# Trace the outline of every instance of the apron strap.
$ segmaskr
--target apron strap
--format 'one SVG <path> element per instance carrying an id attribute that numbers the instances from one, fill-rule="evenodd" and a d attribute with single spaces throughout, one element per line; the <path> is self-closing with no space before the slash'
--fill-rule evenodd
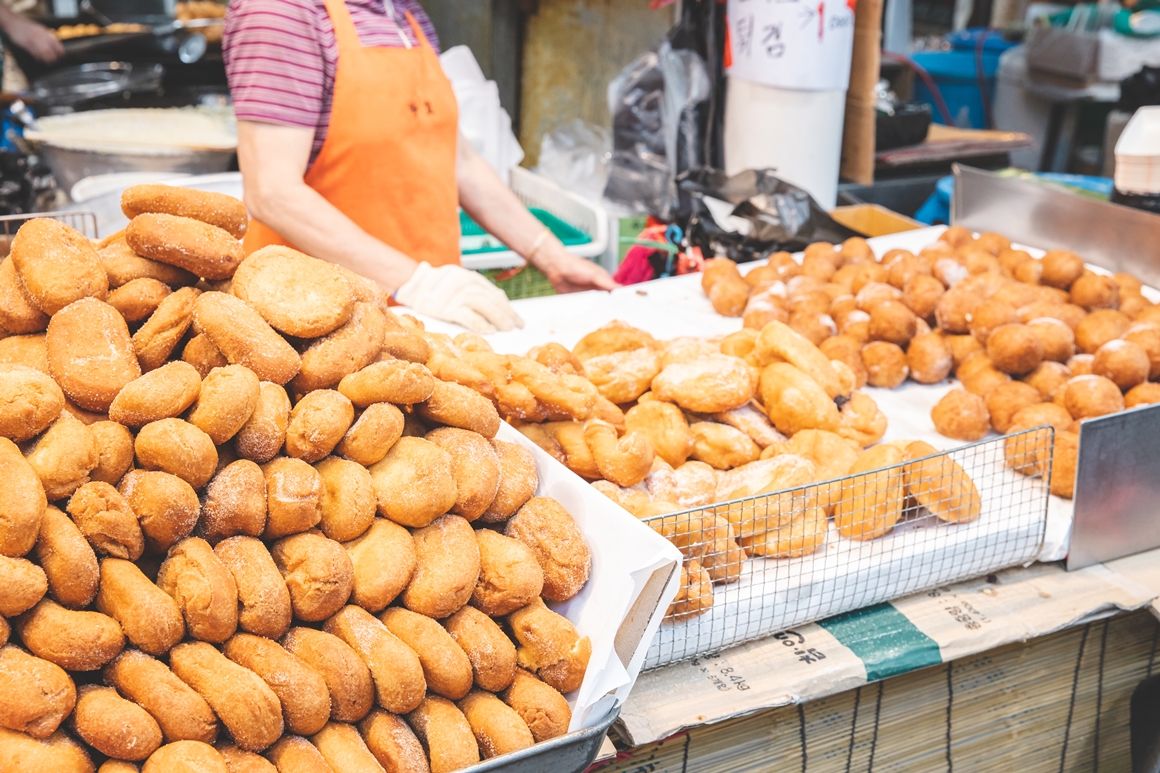
<path id="1" fill-rule="evenodd" d="M 324 0 L 326 8 L 330 17 L 340 52 L 344 50 L 358 50 L 361 46 L 357 31 L 344 0 Z"/>
<path id="2" fill-rule="evenodd" d="M 430 49 L 432 48 L 426 36 L 421 27 L 416 21 L 409 10 L 404 12 L 405 13 L 405 17 L 409 23 L 416 37 L 416 40 L 423 46 Z"/>

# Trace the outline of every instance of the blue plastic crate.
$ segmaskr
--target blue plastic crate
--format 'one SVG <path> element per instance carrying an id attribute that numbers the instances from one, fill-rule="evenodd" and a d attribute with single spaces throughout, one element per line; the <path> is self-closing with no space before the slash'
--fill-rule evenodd
<path id="1" fill-rule="evenodd" d="M 977 76 L 976 57 L 974 51 L 954 50 L 942 52 L 921 52 L 913 55 L 914 61 L 928 71 L 941 92 L 952 118 L 957 123 L 965 108 L 969 127 L 980 129 L 986 128 L 985 113 Z M 1000 54 L 985 47 L 982 56 L 984 74 L 989 99 L 993 101 Z M 930 90 L 922 80 L 915 78 L 915 100 L 935 107 L 935 101 Z M 933 120 L 938 123 L 945 123 L 936 107 Z"/>

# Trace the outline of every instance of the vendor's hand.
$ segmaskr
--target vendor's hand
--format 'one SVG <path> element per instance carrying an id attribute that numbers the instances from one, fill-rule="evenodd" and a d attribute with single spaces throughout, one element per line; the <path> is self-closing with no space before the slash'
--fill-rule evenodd
<path id="1" fill-rule="evenodd" d="M 56 61 L 65 55 L 65 50 L 62 44 L 50 30 L 42 25 L 21 17 L 15 17 L 5 30 L 14 45 L 26 51 L 41 63 L 49 64 Z"/>
<path id="2" fill-rule="evenodd" d="M 594 262 L 570 254 L 558 243 L 547 245 L 533 261 L 535 266 L 544 273 L 555 290 L 560 293 L 568 293 L 589 290 L 613 290 L 619 286 L 605 269 Z"/>
<path id="3" fill-rule="evenodd" d="M 425 262 L 419 264 L 412 276 L 394 295 L 398 302 L 420 313 L 439 319 L 459 324 L 475 333 L 484 334 L 510 330 L 516 327 L 523 327 L 523 321 L 514 310 L 503 292 L 478 273 L 453 265 L 436 268 Z"/>

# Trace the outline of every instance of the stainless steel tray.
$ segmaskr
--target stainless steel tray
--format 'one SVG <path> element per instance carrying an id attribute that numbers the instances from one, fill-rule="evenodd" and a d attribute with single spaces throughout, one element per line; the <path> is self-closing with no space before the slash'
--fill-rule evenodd
<path id="1" fill-rule="evenodd" d="M 608 730 L 619 716 L 618 707 L 596 726 L 571 733 L 517 752 L 493 758 L 466 769 L 461 773 L 581 773 L 595 761 Z"/>

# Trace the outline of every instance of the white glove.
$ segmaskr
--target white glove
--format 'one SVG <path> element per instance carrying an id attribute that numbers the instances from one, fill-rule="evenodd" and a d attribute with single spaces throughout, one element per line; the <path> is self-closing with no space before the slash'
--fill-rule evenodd
<path id="1" fill-rule="evenodd" d="M 396 301 L 422 314 L 458 324 L 475 333 L 484 334 L 510 330 L 516 327 L 523 327 L 523 321 L 513 309 L 504 293 L 480 274 L 455 265 L 447 265 L 436 268 L 425 262 L 421 262 L 410 279 L 395 294 Z"/>

